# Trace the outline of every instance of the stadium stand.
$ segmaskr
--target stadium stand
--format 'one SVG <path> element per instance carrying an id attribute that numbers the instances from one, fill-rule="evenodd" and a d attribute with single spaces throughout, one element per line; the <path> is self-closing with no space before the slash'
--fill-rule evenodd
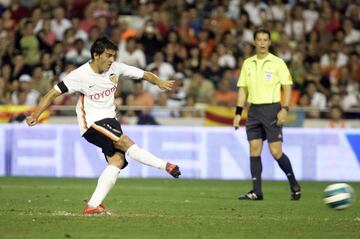
<path id="1" fill-rule="evenodd" d="M 14 111 L 14 106 L 30 106 L 53 85 L 59 81 L 75 67 L 90 59 L 89 46 L 98 36 L 107 36 L 120 47 L 118 61 L 152 71 L 164 79 L 176 79 L 177 83 L 173 91 L 167 93 L 161 92 L 149 85 L 137 86 L 137 82 L 123 80 L 116 101 L 123 123 L 133 124 L 145 113 L 156 118 L 156 122 L 163 124 L 200 124 L 204 121 L 220 119 L 217 123 L 230 122 L 228 110 L 212 111 L 213 107 L 234 107 L 237 91 L 236 84 L 243 59 L 253 54 L 252 33 L 258 27 L 265 27 L 272 32 L 272 51 L 288 64 L 294 80 L 293 102 L 289 125 L 311 127 L 359 127 L 360 109 L 360 2 L 349 0 L 288 0 L 246 1 L 240 0 L 218 1 L 168 0 L 164 1 L 152 0 L 129 1 L 125 0 L 1 0 L 0 5 L 0 122 L 14 122 L 20 113 L 29 112 L 29 107 Z M 72 106 L 76 101 L 76 95 L 62 97 L 54 103 L 49 122 L 76 122 L 64 116 L 73 117 Z"/>

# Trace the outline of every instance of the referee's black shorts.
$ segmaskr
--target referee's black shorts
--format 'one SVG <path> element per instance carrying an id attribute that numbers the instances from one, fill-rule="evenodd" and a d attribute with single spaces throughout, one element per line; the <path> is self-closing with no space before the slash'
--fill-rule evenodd
<path id="1" fill-rule="evenodd" d="M 256 139 L 268 140 L 269 143 L 279 141 L 283 141 L 282 126 L 277 126 L 276 121 L 277 123 L 277 115 L 281 108 L 280 103 L 273 103 L 271 104 L 251 104 L 249 109 L 248 118 L 246 125 L 247 138 L 249 142 L 250 141 Z"/>
<path id="2" fill-rule="evenodd" d="M 94 122 L 91 126 L 82 136 L 89 142 L 101 148 L 107 161 L 107 156 L 112 157 L 117 151 L 124 155 L 125 163 L 123 167 L 124 169 L 128 164 L 125 158 L 125 152 L 115 148 L 114 143 L 112 142 L 119 140 L 121 135 L 123 134 L 120 123 L 114 118 L 107 118 Z"/>

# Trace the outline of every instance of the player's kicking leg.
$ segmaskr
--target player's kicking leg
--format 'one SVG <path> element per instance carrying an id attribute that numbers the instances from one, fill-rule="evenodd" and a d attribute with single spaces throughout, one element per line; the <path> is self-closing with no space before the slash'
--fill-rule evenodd
<path id="1" fill-rule="evenodd" d="M 175 178 L 178 178 L 181 174 L 180 170 L 178 166 L 169 162 L 164 161 L 147 151 L 141 148 L 132 141 L 129 137 L 125 135 L 121 135 L 120 139 L 118 141 L 114 142 L 115 147 L 120 150 L 124 151 L 129 156 L 133 159 L 143 164 L 157 168 L 165 171 Z"/>
<path id="2" fill-rule="evenodd" d="M 120 169 L 124 167 L 126 163 L 124 155 L 117 151 L 112 157 L 107 156 L 108 165 L 105 169 L 101 175 L 98 180 L 97 186 L 89 201 L 85 207 L 83 214 L 99 214 L 108 215 L 110 214 L 105 208 L 102 202 L 106 196 L 115 184 L 117 179 L 120 172 Z"/>

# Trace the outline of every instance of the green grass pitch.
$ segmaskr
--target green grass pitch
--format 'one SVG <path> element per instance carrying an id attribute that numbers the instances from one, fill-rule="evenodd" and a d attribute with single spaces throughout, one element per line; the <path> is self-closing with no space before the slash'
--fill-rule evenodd
<path id="1" fill-rule="evenodd" d="M 237 197 L 250 189 L 250 181 L 232 181 L 172 179 L 119 179 L 104 203 L 111 212 L 112 216 L 83 216 L 81 212 L 87 200 L 95 188 L 96 179 L 77 179 L 2 177 L 0 181 L 0 239 L 33 238 L 39 239 L 72 238 L 173 238 L 278 238 L 360 238 L 360 201 L 356 201 L 351 208 L 341 211 L 337 211 L 326 207 L 322 202 L 322 191 L 330 182 L 302 182 L 303 196 L 301 201 L 291 201 L 287 181 L 265 181 L 263 185 L 265 201 L 239 201 Z M 349 183 L 354 189 L 360 196 L 360 183 Z"/>

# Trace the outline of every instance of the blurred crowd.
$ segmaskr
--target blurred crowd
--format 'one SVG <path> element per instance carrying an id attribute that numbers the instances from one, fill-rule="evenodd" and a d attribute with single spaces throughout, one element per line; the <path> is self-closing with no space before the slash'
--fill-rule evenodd
<path id="1" fill-rule="evenodd" d="M 322 110 L 334 109 L 341 112 L 360 107 L 359 85 L 360 81 L 360 0 L 266 0 L 223 0 L 219 1 L 193 0 L 142 0 L 138 1 L 124 0 L 0 0 L 0 104 L 25 105 L 35 105 L 41 96 L 71 71 L 91 58 L 89 50 L 94 40 L 101 36 L 106 36 L 119 46 L 118 61 L 154 72 L 164 80 L 173 79 L 177 82 L 172 92 L 163 92 L 145 82 L 122 79 L 116 101 L 117 106 L 144 106 L 193 107 L 209 105 L 236 106 L 237 90 L 236 85 L 242 63 L 246 58 L 254 54 L 253 33 L 256 28 L 263 27 L 271 31 L 272 45 L 271 51 L 283 59 L 288 65 L 294 80 L 293 106 L 312 107 L 316 109 L 308 112 L 308 117 L 317 118 Z M 196 117 L 198 113 L 191 111 L 170 111 L 153 111 L 162 116 L 180 117 L 185 116 Z M 76 103 L 76 95 L 64 95 L 56 100 L 55 105 L 72 105 Z M 131 116 L 135 112 L 128 110 L 121 113 Z"/>

